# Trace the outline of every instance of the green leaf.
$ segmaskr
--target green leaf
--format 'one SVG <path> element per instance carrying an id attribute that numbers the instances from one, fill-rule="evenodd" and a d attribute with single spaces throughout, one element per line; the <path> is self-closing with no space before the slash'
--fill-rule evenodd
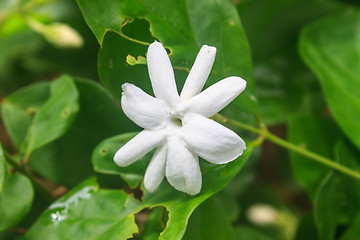
<path id="1" fill-rule="evenodd" d="M 190 218 L 186 232 L 183 239 L 194 240 L 200 240 L 205 239 L 210 240 L 227 239 L 236 239 L 235 234 L 230 221 L 229 217 L 224 210 L 220 204 L 213 198 L 209 198 L 196 209 Z"/>
<path id="2" fill-rule="evenodd" d="M 341 133 L 334 123 L 326 119 L 317 118 L 313 116 L 299 116 L 299 117 L 290 118 L 288 138 L 293 144 L 300 146 L 308 150 L 329 158 L 334 159 L 333 150 L 337 141 L 341 137 Z M 307 191 L 311 199 L 314 199 L 314 196 L 321 182 L 330 169 L 316 162 L 310 160 L 304 156 L 290 151 L 290 154 L 293 172 L 297 180 Z"/>
<path id="3" fill-rule="evenodd" d="M 324 106 L 324 100 L 321 94 L 320 86 L 315 77 L 311 72 L 303 63 L 297 53 L 298 48 L 296 39 L 302 26 L 316 18 L 340 8 L 336 1 L 301 0 L 277 0 L 273 1 L 263 0 L 256 0 L 254 1 L 237 1 L 237 7 L 250 44 L 254 67 L 254 78 L 256 86 L 256 91 L 262 116 L 267 124 L 273 124 L 286 122 L 289 116 L 300 113 L 315 113 L 320 111 Z"/>
<path id="4" fill-rule="evenodd" d="M 26 154 L 30 154 L 34 150 L 60 137 L 69 129 L 79 110 L 79 106 L 78 101 L 79 95 L 75 85 L 71 77 L 64 75 L 51 83 L 50 88 L 50 97 L 39 110 L 36 114 L 23 146 L 23 150 L 26 151 Z"/>
<path id="5" fill-rule="evenodd" d="M 300 40 L 300 52 L 303 58 L 308 65 L 316 74 L 320 80 L 327 101 L 334 117 L 347 136 L 360 148 L 360 126 L 356 120 L 360 118 L 360 96 L 358 90 L 360 87 L 360 48 L 358 47 L 360 32 L 360 10 L 355 8 L 348 8 L 335 14 L 329 16 L 311 24 L 304 28 Z"/>
<path id="6" fill-rule="evenodd" d="M 242 226 L 238 226 L 234 229 L 238 240 L 271 240 L 274 239 L 270 237 L 265 234 L 260 232 L 259 230 L 249 226 L 244 225 Z"/>
<path id="7" fill-rule="evenodd" d="M 129 196 L 124 192 L 116 190 L 101 190 L 96 184 L 93 178 L 85 181 L 77 187 L 51 205 L 40 217 L 25 235 L 25 239 L 51 239 L 55 240 L 60 239 L 86 239 L 90 240 L 95 239 L 127 239 L 131 237 L 134 232 L 137 232 L 137 228 L 133 214 L 141 209 L 140 203 Z"/>
<path id="8" fill-rule="evenodd" d="M 75 237 L 79 239 L 124 239 L 128 238 L 137 231 L 134 221 L 134 214 L 145 208 L 151 208 L 155 206 L 164 206 L 169 212 L 169 219 L 164 230 L 159 239 L 181 239 L 185 231 L 188 220 L 191 214 L 198 205 L 223 187 L 236 175 L 243 165 L 250 154 L 252 150 L 247 150 L 240 158 L 226 165 L 220 165 L 206 164 L 202 165 L 203 181 L 203 188 L 200 194 L 193 196 L 177 191 L 164 181 L 155 192 L 151 193 L 145 192 L 141 202 L 134 200 L 130 197 L 120 190 L 101 190 L 90 180 L 84 183 L 50 206 L 26 234 L 27 239 L 40 239 L 51 236 L 54 239 L 71 239 Z M 112 161 L 112 159 L 105 158 L 104 161 Z M 95 151 L 94 154 L 102 154 Z"/>
<path id="9" fill-rule="evenodd" d="M 25 139 L 29 126 L 31 125 L 32 117 L 41 106 L 47 99 L 49 95 L 49 82 L 42 82 L 40 83 L 36 83 L 24 88 L 23 88 L 8 96 L 7 96 L 1 104 L 2 115 L 6 129 L 17 149 L 20 150 L 20 148 Z"/>
<path id="10" fill-rule="evenodd" d="M 31 207 L 34 195 L 33 188 L 31 182 L 24 176 L 18 173 L 14 173 L 6 176 L 3 187 L 2 191 L 0 194 L 0 231 L 3 231 L 12 227 L 13 227 L 25 217 L 29 211 Z"/>
<path id="11" fill-rule="evenodd" d="M 336 227 L 339 225 L 350 225 L 357 216 L 360 210 L 360 182 L 357 180 L 337 172 L 330 172 L 324 179 L 316 194 L 315 203 L 315 218 L 320 240 L 335 239 Z M 338 162 L 343 165 L 356 171 L 360 172 L 360 166 L 358 163 L 358 159 L 360 156 L 360 152 L 344 141 L 339 141 L 336 147 L 337 157 Z"/>
<path id="12" fill-rule="evenodd" d="M 129 53 L 134 56 L 145 55 L 146 48 L 139 53 L 130 53 L 129 45 L 135 45 L 128 43 L 124 45 L 113 44 L 105 46 L 114 41 L 107 42 L 104 36 L 107 31 L 121 32 L 127 24 L 130 28 L 132 23 L 127 23 L 128 18 L 143 19 L 149 22 L 151 34 L 162 42 L 171 52 L 170 57 L 174 68 L 190 69 L 197 53 L 203 44 L 207 44 L 217 47 L 217 56 L 213 70 L 207 83 L 209 85 L 222 79 L 233 75 L 242 77 L 248 81 L 247 90 L 240 97 L 235 100 L 235 106 L 251 113 L 257 112 L 257 105 L 253 93 L 252 68 L 249 48 L 239 17 L 233 4 L 229 1 L 203 0 L 199 1 L 191 0 L 172 0 L 165 3 L 153 0 L 141 1 L 99 1 L 101 0 L 91 1 L 78 0 L 77 2 L 89 26 L 105 50 L 101 50 L 99 56 L 99 73 L 104 84 L 114 96 L 119 96 L 120 85 L 126 81 L 146 81 L 143 77 L 137 80 L 136 68 L 131 69 L 130 77 L 108 73 L 114 69 L 126 66 L 126 57 Z M 107 20 L 103 20 L 109 16 L 117 16 Z M 106 54 L 105 51 L 112 51 L 114 54 Z M 115 90 L 107 86 L 116 86 Z"/>
<path id="13" fill-rule="evenodd" d="M 129 54 L 126 58 L 126 62 L 131 66 L 133 66 L 139 64 L 147 64 L 147 61 L 145 57 L 141 56 L 139 56 L 136 58 L 130 55 Z"/>
<path id="14" fill-rule="evenodd" d="M 4 151 L 1 142 L 0 144 L 0 194 L 1 194 L 4 183 L 5 175 L 6 177 L 6 172 L 5 157 Z"/>
<path id="15" fill-rule="evenodd" d="M 160 207 L 155 207 L 151 209 L 151 212 L 147 220 L 143 231 L 141 234 L 141 239 L 144 240 L 157 240 L 159 237 L 160 233 L 164 230 L 166 223 L 168 219 L 168 213 L 166 210 L 166 208 L 162 207 L 158 206 Z"/>
<path id="16" fill-rule="evenodd" d="M 360 214 L 359 212 L 357 216 L 354 220 L 348 229 L 347 229 L 346 233 L 342 236 L 341 240 L 356 240 L 360 234 Z"/>
<path id="17" fill-rule="evenodd" d="M 221 165 L 211 164 L 203 160 L 200 161 L 203 183 L 201 192 L 195 196 L 191 196 L 181 192 L 177 191 L 164 180 L 155 192 L 151 193 L 145 191 L 144 196 L 142 199 L 144 207 L 151 207 L 161 205 L 165 206 L 169 212 L 169 220 L 164 231 L 161 235 L 160 239 L 181 239 L 182 235 L 184 234 L 187 222 L 191 214 L 198 205 L 209 197 L 225 187 L 240 170 L 252 151 L 252 149 L 247 149 L 241 157 L 227 164 Z M 103 141 L 96 147 L 93 153 L 93 160 L 94 168 L 99 172 L 111 174 L 131 174 L 141 179 L 151 156 L 146 156 L 128 167 L 124 168 L 118 167 L 113 161 L 113 157 L 116 151 L 131 138 L 135 134 L 131 133 L 117 136 Z M 126 178 L 124 178 L 130 184 L 134 184 Z"/>
<path id="18" fill-rule="evenodd" d="M 92 163 L 96 172 L 107 174 L 117 174 L 121 176 L 131 187 L 135 188 L 140 182 L 145 174 L 145 170 L 152 156 L 152 152 L 148 154 L 139 161 L 136 162 L 127 167 L 121 168 L 116 165 L 113 161 L 114 153 L 121 147 L 137 134 L 137 132 L 133 133 L 129 133 L 123 134 L 107 139 L 103 141 L 97 145 L 93 152 L 92 159 Z"/>
<path id="19" fill-rule="evenodd" d="M 76 78 L 74 80 L 79 96 L 79 101 L 80 109 L 75 120 L 67 132 L 58 139 L 34 151 L 31 155 L 29 163 L 31 168 L 46 178 L 56 183 L 71 187 L 76 185 L 85 178 L 93 174 L 93 168 L 91 162 L 91 155 L 94 148 L 100 141 L 113 135 L 119 133 L 139 129 L 131 126 L 131 122 L 125 116 L 109 95 L 101 85 L 95 82 L 89 80 Z"/>

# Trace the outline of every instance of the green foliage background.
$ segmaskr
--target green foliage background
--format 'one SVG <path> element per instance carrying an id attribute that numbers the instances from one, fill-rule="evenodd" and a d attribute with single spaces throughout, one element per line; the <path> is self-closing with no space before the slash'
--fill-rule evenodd
<path id="1" fill-rule="evenodd" d="M 4 0 L 0 2 L 0 165 L 0 239 L 208 239 L 257 239 L 261 240 L 286 239 L 360 240 L 360 181 L 309 159 L 302 154 L 283 149 L 266 140 L 264 129 L 292 143 L 299 149 L 309 150 L 360 173 L 360 4 L 356 1 L 314 0 L 169 0 L 165 1 L 145 0 Z M 152 92 L 145 62 L 147 46 L 156 39 L 166 47 L 175 70 L 178 88 L 181 89 L 198 51 L 203 44 L 217 47 L 217 56 L 206 87 L 228 76 L 239 76 L 247 80 L 247 89 L 220 113 L 226 117 L 260 130 L 247 132 L 238 124 L 225 123 L 247 141 L 247 149 L 242 156 L 227 165 L 215 165 L 201 160 L 203 184 L 201 192 L 194 196 L 176 191 L 165 180 L 153 194 L 145 191 L 141 182 L 152 153 L 128 167 L 121 168 L 112 163 L 113 154 L 141 129 L 125 117 L 120 108 L 121 85 L 126 82 L 134 83 L 148 93 Z M 36 21 L 47 29 L 58 24 L 70 27 L 84 39 L 82 46 L 66 48 L 34 28 L 30 21 Z M 251 214 L 252 210 L 260 209 L 259 204 L 267 204 L 276 214 L 262 213 L 271 219 L 264 224 Z M 49 32 L 63 42 L 62 31 Z"/>

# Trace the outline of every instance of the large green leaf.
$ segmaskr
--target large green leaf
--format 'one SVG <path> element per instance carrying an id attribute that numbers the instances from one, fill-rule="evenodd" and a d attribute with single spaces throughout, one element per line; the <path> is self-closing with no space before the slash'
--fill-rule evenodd
<path id="1" fill-rule="evenodd" d="M 214 198 L 210 198 L 200 205 L 194 212 L 189 220 L 188 227 L 184 236 L 183 240 L 204 240 L 202 239 L 213 240 L 225 239 L 227 240 L 236 239 L 235 234 L 230 221 L 229 217 L 224 210 L 220 204 Z"/>
<path id="2" fill-rule="evenodd" d="M 209 78 L 208 85 L 232 75 L 240 76 L 248 81 L 247 90 L 235 102 L 236 106 L 251 112 L 257 112 L 255 99 L 253 95 L 252 69 L 249 48 L 239 17 L 233 4 L 229 1 L 205 0 L 198 1 L 192 0 L 172 1 L 161 2 L 152 0 L 142 1 L 102 1 L 98 0 L 90 1 L 79 0 L 77 1 L 85 19 L 99 41 L 107 51 L 115 53 L 119 50 L 121 54 L 110 54 L 100 51 L 99 68 L 101 79 L 106 86 L 118 86 L 109 90 L 115 97 L 119 96 L 119 86 L 126 81 L 137 81 L 136 74 L 129 78 L 125 75 L 122 79 L 120 74 L 116 77 L 108 71 L 117 66 L 124 69 L 126 64 L 125 60 L 126 52 L 130 53 L 129 44 L 121 45 L 110 44 L 115 41 L 103 42 L 105 34 L 109 30 L 121 33 L 124 22 L 129 18 L 144 19 L 149 22 L 151 34 L 162 42 L 170 51 L 170 56 L 173 66 L 179 68 L 190 68 L 200 47 L 204 44 L 215 46 L 218 50 L 213 71 Z M 145 48 L 141 54 L 145 57 Z M 142 79 L 146 80 L 145 75 Z"/>
<path id="3" fill-rule="evenodd" d="M 305 27 L 301 35 L 300 44 L 300 51 L 304 60 L 320 79 L 326 99 L 336 120 L 342 129 L 355 144 L 360 148 L 360 126 L 357 121 L 360 117 L 360 97 L 359 93 L 360 85 L 360 50 L 359 46 L 360 26 L 360 10 L 355 8 L 349 8 L 342 11 L 324 18 Z"/>
<path id="4" fill-rule="evenodd" d="M 24 143 L 23 149 L 28 155 L 34 150 L 60 137 L 69 129 L 79 110 L 79 105 L 78 101 L 79 95 L 72 78 L 68 76 L 63 75 L 51 83 L 50 88 L 50 97 L 39 110 L 35 116 L 32 125 L 30 126 L 28 134 Z"/>
<path id="5" fill-rule="evenodd" d="M 26 136 L 29 126 L 31 125 L 32 117 L 35 113 L 47 99 L 49 95 L 49 82 L 40 82 L 21 89 L 10 95 L 5 98 L 1 105 L 2 116 L 6 129 L 12 140 L 17 149 L 19 150 Z"/>
<path id="6" fill-rule="evenodd" d="M 79 93 L 79 100 L 80 110 L 76 118 L 68 131 L 63 136 L 49 144 L 34 151 L 31 156 L 29 165 L 37 172 L 54 182 L 68 186 L 74 186 L 85 178 L 93 174 L 93 168 L 91 164 L 91 155 L 94 148 L 100 141 L 113 135 L 119 133 L 129 130 L 134 130 L 138 128 L 131 127 L 130 122 L 112 100 L 108 93 L 97 83 L 84 79 L 75 79 L 74 82 Z"/>
<path id="7" fill-rule="evenodd" d="M 211 164 L 203 160 L 200 161 L 203 183 L 201 192 L 195 196 L 191 196 L 181 192 L 177 191 L 164 180 L 155 192 L 151 193 L 145 191 L 143 199 L 144 207 L 151 207 L 161 205 L 165 206 L 169 212 L 169 220 L 164 231 L 161 235 L 161 239 L 181 239 L 182 235 L 184 234 L 187 222 L 191 214 L 196 207 L 210 196 L 217 192 L 226 186 L 231 180 L 240 170 L 253 149 L 247 149 L 242 156 L 230 163 L 222 165 Z M 116 151 L 130 139 L 135 134 L 131 133 L 117 136 L 105 140 L 96 147 L 93 153 L 93 162 L 95 170 L 102 173 L 113 174 L 120 174 L 131 185 L 135 185 L 134 180 L 139 181 L 143 176 L 150 157 L 146 156 L 128 167 L 124 168 L 118 167 L 113 161 L 113 157 Z M 134 179 L 129 180 L 129 176 L 134 176 Z"/>
<path id="8" fill-rule="evenodd" d="M 136 201 L 120 190 L 100 190 L 92 183 L 86 182 L 69 193 L 57 202 L 50 206 L 48 210 L 40 217 L 26 235 L 27 239 L 40 239 L 46 236 L 51 236 L 55 239 L 69 239 L 86 237 L 93 240 L 92 235 L 98 239 L 125 239 L 138 231 L 134 222 L 134 214 L 145 208 L 150 208 L 161 205 L 165 207 L 169 213 L 169 219 L 164 230 L 159 239 L 181 239 L 185 231 L 188 220 L 191 214 L 197 206 L 213 194 L 225 186 L 239 171 L 251 153 L 251 148 L 240 157 L 236 160 L 226 165 L 202 164 L 203 186 L 202 190 L 197 196 L 191 196 L 181 192 L 177 191 L 165 181 L 164 181 L 155 192 L 151 193 L 145 191 L 142 202 Z M 103 151 L 94 151 L 94 157 L 97 154 L 104 156 L 103 158 L 105 169 L 108 170 L 108 162 L 114 161 L 106 155 Z M 121 137 L 117 144 L 121 147 Z M 101 163 L 96 168 L 101 169 Z M 110 156 L 115 153 L 109 153 Z"/>
<path id="9" fill-rule="evenodd" d="M 33 187 L 30 181 L 24 176 L 19 173 L 14 173 L 6 176 L 4 183 L 3 188 L 0 194 L 0 231 L 3 231 L 16 225 L 19 221 L 23 219 L 29 211 L 31 207 L 34 195 Z"/>
<path id="10" fill-rule="evenodd" d="M 334 159 L 333 150 L 337 141 L 341 137 L 341 133 L 334 123 L 329 120 L 319 118 L 312 116 L 298 116 L 290 119 L 288 138 L 291 142 L 308 150 L 329 158 Z M 328 168 L 303 156 L 293 152 L 290 153 L 291 158 L 292 168 L 296 179 L 306 190 L 311 198 L 314 199 L 314 196 L 321 182 L 329 170 Z"/>
<path id="11" fill-rule="evenodd" d="M 336 233 L 336 227 L 340 225 L 344 226 L 352 224 L 353 220 L 357 218 L 360 211 L 360 182 L 357 180 L 337 172 L 330 172 L 324 179 L 316 194 L 315 203 L 315 219 L 319 234 L 319 239 L 322 240 L 335 239 Z M 336 146 L 337 158 L 338 162 L 343 165 L 356 171 L 360 172 L 360 167 L 358 160 L 360 156 L 360 152 L 356 150 L 353 146 L 341 140 Z M 349 227 L 348 231 L 351 232 L 355 230 L 351 228 L 359 228 L 356 224 Z"/>
<path id="12" fill-rule="evenodd" d="M 320 86 L 315 77 L 306 67 L 302 62 L 297 53 L 297 39 L 299 31 L 302 26 L 314 19 L 334 10 L 339 8 L 339 4 L 334 1 L 308 0 L 254 0 L 250 1 L 236 1 L 243 25 L 250 44 L 254 67 L 254 78 L 256 86 L 256 91 L 262 116 L 267 124 L 274 124 L 287 121 L 290 115 L 301 113 L 317 112 L 324 107 L 324 101 L 321 92 Z"/>
<path id="13" fill-rule="evenodd" d="M 134 232 L 137 232 L 137 227 L 134 220 L 134 213 L 141 209 L 141 203 L 135 200 L 122 191 L 112 190 L 100 190 L 93 179 L 89 179 L 55 202 L 45 211 L 25 235 L 25 239 L 51 239 L 55 240 L 59 239 L 63 240 L 82 239 L 94 240 L 107 239 L 127 239 L 131 237 Z"/>

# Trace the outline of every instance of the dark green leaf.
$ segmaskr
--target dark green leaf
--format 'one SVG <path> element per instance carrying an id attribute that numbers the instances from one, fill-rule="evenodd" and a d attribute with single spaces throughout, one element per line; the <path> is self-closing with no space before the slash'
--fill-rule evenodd
<path id="1" fill-rule="evenodd" d="M 89 1 L 79 0 L 77 1 L 86 21 L 100 42 L 106 50 L 100 52 L 99 65 L 100 76 L 105 85 L 114 96 L 119 96 L 120 85 L 127 81 L 147 81 L 143 74 L 137 73 L 135 68 L 126 67 L 126 56 L 129 54 L 133 56 L 145 55 L 145 46 L 140 54 L 134 54 L 128 46 L 135 45 L 127 43 L 123 45 L 107 43 L 103 38 L 106 32 L 110 30 L 117 32 L 122 31 L 123 25 L 129 18 L 137 18 L 144 19 L 149 22 L 152 35 L 161 41 L 171 52 L 170 56 L 173 66 L 177 68 L 190 68 L 195 59 L 196 54 L 203 44 L 207 44 L 217 47 L 217 56 L 213 70 L 207 85 L 213 84 L 223 78 L 234 75 L 242 77 L 248 81 L 247 89 L 240 97 L 236 99 L 233 107 L 237 107 L 252 113 L 257 111 L 257 105 L 253 94 L 252 69 L 249 49 L 245 35 L 235 8 L 230 1 L 200 0 L 202 1 L 189 0 L 160 2 L 151 0 L 145 1 L 107 1 Z M 128 68 L 130 76 L 114 75 L 109 72 L 117 72 L 116 68 Z M 108 21 L 98 21 L 109 16 L 117 16 Z M 136 66 L 141 70 L 146 66 Z M 107 54 L 108 50 L 114 53 Z M 140 79 L 135 76 L 142 75 Z M 109 86 L 116 86 L 110 89 Z M 178 78 L 178 82 L 183 81 Z M 127 24 L 131 26 L 132 22 Z"/>
<path id="2" fill-rule="evenodd" d="M 6 176 L 3 187 L 2 191 L 0 194 L 0 231 L 3 231 L 16 225 L 29 211 L 31 207 L 33 199 L 34 194 L 32 185 L 30 181 L 24 176 L 18 173 L 14 173 Z"/>
<path id="3" fill-rule="evenodd" d="M 360 10 L 355 8 L 348 8 L 309 25 L 304 29 L 301 35 L 300 46 L 300 51 L 304 60 L 320 79 L 326 99 L 335 118 L 342 129 L 355 144 L 360 148 L 360 126 L 355 119 L 360 119 L 360 97 L 359 93 L 360 85 L 360 48 L 358 47 L 360 31 Z"/>
<path id="4" fill-rule="evenodd" d="M 265 234 L 260 232 L 259 229 L 256 229 L 252 227 L 244 225 L 245 226 L 238 226 L 234 229 L 238 240 L 271 240 L 274 239 L 270 237 Z"/>
<path id="5" fill-rule="evenodd" d="M 205 239 L 210 240 L 215 240 L 224 239 L 228 240 L 232 239 L 236 240 L 235 234 L 230 221 L 229 217 L 224 210 L 220 204 L 214 198 L 210 198 L 200 205 L 194 212 L 190 218 L 186 232 L 183 239 L 186 240 L 201 240 Z"/>
<path id="6" fill-rule="evenodd" d="M 346 233 L 345 233 L 341 239 L 342 240 L 356 240 L 360 235 L 360 214 L 359 212 L 357 216 L 354 220 L 348 229 Z"/>
<path id="7" fill-rule="evenodd" d="M 316 194 L 315 203 L 315 219 L 319 234 L 319 239 L 324 240 L 335 239 L 336 227 L 339 225 L 348 225 L 353 222 L 353 219 L 356 219 L 360 209 L 360 182 L 357 180 L 338 172 L 332 172 L 327 175 Z M 360 154 L 356 149 L 344 141 L 340 141 L 337 145 L 336 149 L 338 162 L 347 167 L 356 171 L 360 172 L 360 166 L 358 162 Z"/>
<path id="8" fill-rule="evenodd" d="M 155 207 L 151 209 L 151 213 L 148 218 L 145 225 L 144 230 L 141 234 L 141 239 L 144 240 L 157 240 L 159 237 L 160 233 L 164 230 L 166 223 L 168 219 L 168 212 L 167 212 L 165 207 L 162 207 L 158 206 L 160 207 Z"/>
<path id="9" fill-rule="evenodd" d="M 286 122 L 291 114 L 317 112 L 325 106 L 320 87 L 315 76 L 310 72 L 302 62 L 297 53 L 297 39 L 299 31 L 303 25 L 315 18 L 340 8 L 338 4 L 334 1 L 302 0 L 277 0 L 273 1 L 263 0 L 254 0 L 250 1 L 237 1 L 238 5 L 238 9 L 250 44 L 254 65 L 254 78 L 256 85 L 256 91 L 262 116 L 267 124 L 275 124 L 281 122 Z"/>
<path id="10" fill-rule="evenodd" d="M 79 105 L 78 101 L 79 95 L 75 85 L 71 77 L 64 75 L 50 84 L 50 97 L 38 111 L 29 130 L 28 134 L 24 143 L 23 149 L 28 155 L 34 150 L 60 137 L 69 129 L 79 110 Z"/>
<path id="11" fill-rule="evenodd" d="M 334 123 L 326 119 L 322 119 L 311 116 L 300 116 L 290 119 L 288 139 L 293 143 L 299 146 L 331 159 L 334 159 L 333 149 L 337 141 L 342 135 Z M 313 199 L 318 187 L 329 170 L 328 168 L 316 162 L 310 160 L 306 157 L 293 152 L 290 153 L 293 172 L 297 180 L 307 191 L 311 199 Z"/>

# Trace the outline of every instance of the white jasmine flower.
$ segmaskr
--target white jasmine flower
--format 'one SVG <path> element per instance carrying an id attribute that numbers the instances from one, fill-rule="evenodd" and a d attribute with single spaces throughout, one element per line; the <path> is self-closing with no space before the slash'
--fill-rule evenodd
<path id="1" fill-rule="evenodd" d="M 220 81 L 201 92 L 210 72 L 215 58 L 216 48 L 204 45 L 201 49 L 187 78 L 179 97 L 177 89 L 173 69 L 166 51 L 161 43 L 155 41 L 149 46 L 147 54 L 147 63 L 150 78 L 155 97 L 149 95 L 133 84 L 127 83 L 122 85 L 123 92 L 121 100 L 121 105 L 124 112 L 131 120 L 144 129 L 115 153 L 114 160 L 117 165 L 124 167 L 141 158 L 153 149 L 157 148 L 145 173 L 144 182 L 145 188 L 150 192 L 155 190 L 165 177 L 174 188 L 192 195 L 199 193 L 201 189 L 202 180 L 198 156 L 214 164 L 222 164 L 230 162 L 240 156 L 246 148 L 245 143 L 237 134 L 209 118 L 221 110 L 238 96 L 246 88 L 246 81 L 238 77 L 229 77 Z"/>

